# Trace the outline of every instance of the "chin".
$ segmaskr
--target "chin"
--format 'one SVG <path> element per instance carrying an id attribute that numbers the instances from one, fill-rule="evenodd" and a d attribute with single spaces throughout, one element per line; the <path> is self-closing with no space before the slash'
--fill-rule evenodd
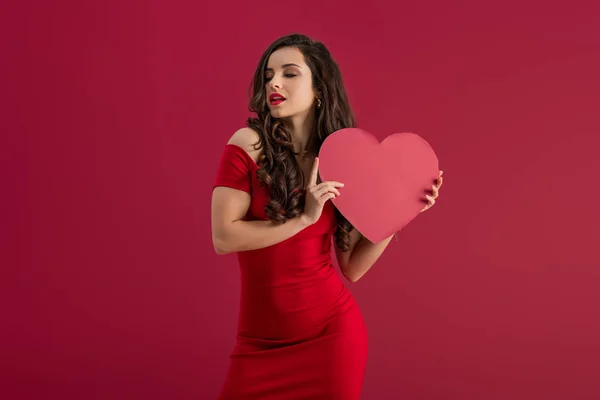
<path id="1" fill-rule="evenodd" d="M 270 113 L 273 118 L 277 118 L 279 119 L 284 118 L 288 115 L 280 110 L 276 110 L 272 109 L 271 108 Z"/>

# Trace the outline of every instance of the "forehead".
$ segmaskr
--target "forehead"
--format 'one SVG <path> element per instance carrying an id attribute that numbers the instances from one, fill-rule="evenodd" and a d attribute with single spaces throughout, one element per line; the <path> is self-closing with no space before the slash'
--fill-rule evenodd
<path id="1" fill-rule="evenodd" d="M 297 64 L 302 68 L 306 67 L 303 54 L 296 48 L 289 47 L 285 47 L 277 50 L 271 54 L 268 60 L 266 69 L 278 69 L 282 67 L 287 64 Z"/>

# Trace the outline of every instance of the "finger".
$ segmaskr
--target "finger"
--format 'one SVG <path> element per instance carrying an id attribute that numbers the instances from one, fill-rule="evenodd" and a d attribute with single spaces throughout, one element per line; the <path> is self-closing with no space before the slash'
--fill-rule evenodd
<path id="1" fill-rule="evenodd" d="M 426 195 L 426 197 L 429 203 L 429 207 L 433 206 L 435 202 L 435 200 L 432 196 Z"/>
<path id="2" fill-rule="evenodd" d="M 438 197 L 439 196 L 439 192 L 438 187 L 437 188 L 434 184 L 433 186 L 432 184 L 433 196 L 434 199 Z"/>
<path id="3" fill-rule="evenodd" d="M 326 193 L 320 197 L 319 198 L 320 203 L 323 204 L 327 201 L 336 197 L 334 193 L 328 192 Z"/>
<path id="4" fill-rule="evenodd" d="M 336 187 L 343 187 L 345 186 L 344 183 L 343 183 L 336 181 L 325 181 L 320 183 L 319 186 L 324 185 L 328 185 Z"/>
<path id="5" fill-rule="evenodd" d="M 319 158 L 317 157 L 315 157 L 312 168 L 309 181 L 309 187 L 312 187 L 316 185 L 318 168 L 319 162 Z"/>
<path id="6" fill-rule="evenodd" d="M 322 182 L 317 185 L 312 187 L 310 191 L 315 192 L 319 190 L 323 187 L 327 186 L 328 187 L 334 188 L 335 187 L 344 187 L 344 184 L 340 182 L 334 181 L 325 181 L 327 182 Z"/>
<path id="7" fill-rule="evenodd" d="M 319 197 L 325 193 L 330 192 L 332 192 L 339 196 L 340 194 L 339 190 L 337 189 L 332 185 L 319 185 L 313 189 L 313 193 L 314 193 L 316 197 Z"/>

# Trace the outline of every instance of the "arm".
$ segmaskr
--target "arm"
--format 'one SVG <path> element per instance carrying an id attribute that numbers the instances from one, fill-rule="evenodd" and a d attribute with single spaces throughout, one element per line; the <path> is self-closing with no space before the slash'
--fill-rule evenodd
<path id="1" fill-rule="evenodd" d="M 219 186 L 214 188 L 212 195 L 211 214 L 212 235 L 213 245 L 217 254 L 221 254 L 259 249 L 279 243 L 293 236 L 311 224 L 305 215 L 289 220 L 282 224 L 277 224 L 270 221 L 244 221 L 243 219 L 247 213 L 251 203 L 251 196 L 248 192 L 225 186 Z M 258 142 L 259 134 L 250 128 L 244 127 L 235 132 L 228 142 L 246 150 L 256 163 L 260 152 L 254 148 L 254 144 Z"/>
<path id="2" fill-rule="evenodd" d="M 303 215 L 297 218 L 291 219 L 282 224 L 276 224 L 270 221 L 242 221 L 250 205 L 250 194 L 236 189 L 225 187 L 218 187 L 213 190 L 212 205 L 212 233 L 213 245 L 217 254 L 221 255 L 236 252 L 259 249 L 273 245 L 288 239 L 310 225 L 307 218 Z"/>
<path id="3" fill-rule="evenodd" d="M 354 228 L 350 233 L 350 250 L 346 252 L 342 252 L 335 246 L 336 256 L 342 272 L 346 278 L 352 282 L 356 282 L 374 265 L 395 235 L 393 235 L 377 243 L 373 243 L 364 237 Z M 421 212 L 427 210 L 433 206 L 438 195 L 439 188 L 441 187 L 443 180 L 442 175 L 444 171 L 440 171 L 439 176 L 436 180 L 437 184 L 433 186 L 432 196 L 426 195 L 424 200 L 428 203 Z"/>
<path id="4" fill-rule="evenodd" d="M 345 277 L 353 283 L 357 281 L 375 264 L 394 236 L 393 235 L 377 243 L 373 243 L 364 237 L 354 228 L 350 233 L 350 249 L 346 252 L 341 252 L 336 246 L 336 256 L 342 272 Z"/>

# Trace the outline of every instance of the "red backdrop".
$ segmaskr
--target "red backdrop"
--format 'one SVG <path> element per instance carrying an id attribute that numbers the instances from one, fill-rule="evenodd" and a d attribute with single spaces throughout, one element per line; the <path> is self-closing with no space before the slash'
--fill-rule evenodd
<path id="1" fill-rule="evenodd" d="M 360 305 L 369 330 L 370 349 L 363 399 L 596 399 L 600 397 L 600 329 L 598 171 L 600 69 L 598 8 L 569 2 L 570 8 L 523 2 L 495 6 L 438 1 L 406 5 L 370 1 L 360 5 L 322 3 L 311 0 L 298 3 L 162 2 L 61 2 L 15 2 L 1 11 L 2 57 L 2 261 L 1 394 L 4 399 L 214 399 L 221 387 L 234 341 L 239 299 L 239 273 L 235 256 L 217 256 L 212 249 L 210 226 L 211 186 L 224 143 L 246 120 L 248 84 L 261 53 L 275 37 L 298 31 L 325 42 L 340 65 L 360 126 L 382 138 L 399 130 L 420 133 L 436 149 L 445 180 L 438 203 L 401 231 L 372 270 L 361 281 L 348 285 Z"/>

